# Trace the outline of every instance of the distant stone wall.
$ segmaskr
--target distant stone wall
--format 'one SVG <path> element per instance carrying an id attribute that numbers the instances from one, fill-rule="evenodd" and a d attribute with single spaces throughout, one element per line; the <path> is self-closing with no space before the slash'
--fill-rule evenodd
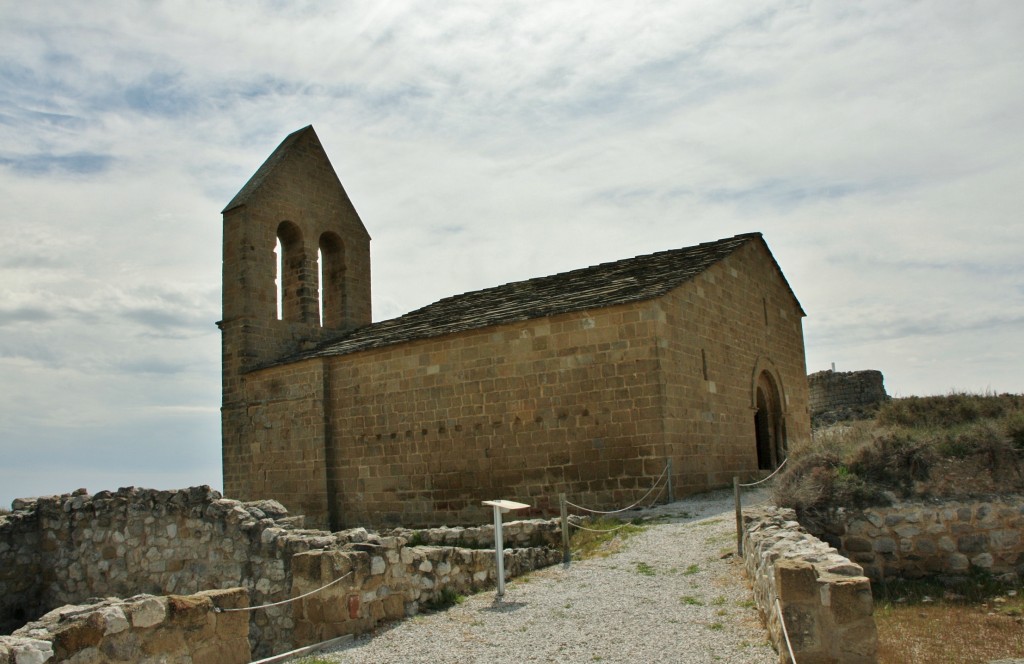
<path id="1" fill-rule="evenodd" d="M 889 398 L 885 390 L 883 376 L 880 371 L 872 370 L 849 372 L 836 372 L 828 370 L 808 375 L 809 403 L 812 417 L 816 424 L 823 419 L 833 421 L 863 417 Z"/>
<path id="2" fill-rule="evenodd" d="M 243 612 L 218 612 L 219 609 L 248 607 L 248 593 L 241 588 L 203 592 L 189 596 L 156 597 L 151 595 L 139 595 L 126 600 L 110 599 L 79 606 L 71 605 L 56 609 L 16 631 L 12 636 L 0 637 L 0 664 L 41 664 L 45 662 L 75 662 L 81 664 L 104 662 L 174 662 L 178 664 L 243 664 L 250 661 L 247 614 Z"/>
<path id="3" fill-rule="evenodd" d="M 829 662 L 835 664 L 869 664 L 877 661 L 877 632 L 873 617 L 873 603 L 870 584 L 862 569 L 804 530 L 797 522 L 794 510 L 772 507 L 745 509 L 743 516 L 743 550 L 748 578 L 752 580 L 755 600 L 772 642 L 780 654 L 780 662 L 790 662 L 783 627 L 775 607 L 778 600 L 796 662 Z"/>
<path id="4" fill-rule="evenodd" d="M 92 597 L 179 594 L 238 587 L 245 588 L 252 607 L 288 600 L 310 589 L 306 576 L 293 578 L 293 563 L 310 551 L 329 551 L 357 572 L 349 582 L 337 584 L 334 592 L 344 590 L 359 597 L 358 619 L 379 619 L 379 605 L 367 592 L 401 595 L 404 614 L 416 614 L 422 602 L 433 602 L 447 586 L 462 594 L 494 583 L 493 526 L 404 532 L 386 538 L 359 528 L 334 533 L 302 529 L 302 517 L 291 517 L 275 500 L 240 503 L 204 486 L 176 491 L 160 491 L 130 488 L 90 495 L 85 492 L 14 501 L 12 514 L 0 516 L 0 623 L 10 628 L 66 604 L 76 604 Z M 323 632 L 305 610 L 296 614 L 294 602 L 246 613 L 254 656 L 260 657 L 308 644 L 301 636 Z M 558 522 L 536 520 L 504 523 L 504 541 L 524 549 L 506 550 L 507 576 L 561 561 Z M 441 547 L 405 546 L 407 542 L 449 544 Z M 296 634 L 296 615 L 301 615 L 307 627 Z M 490 549 L 466 550 L 450 546 L 457 543 Z M 346 630 L 365 623 L 346 623 Z"/>
<path id="5" fill-rule="evenodd" d="M 949 501 L 940 504 L 910 503 L 870 508 L 854 513 L 841 513 L 828 534 L 844 552 L 861 565 L 871 579 L 916 578 L 935 575 L 966 574 L 973 568 L 1015 581 L 1024 579 L 1024 496 L 1004 496 L 990 501 L 970 502 Z"/>

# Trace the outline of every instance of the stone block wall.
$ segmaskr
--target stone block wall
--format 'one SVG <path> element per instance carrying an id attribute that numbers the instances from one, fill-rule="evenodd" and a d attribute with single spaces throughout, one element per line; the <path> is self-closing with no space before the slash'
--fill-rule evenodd
<path id="1" fill-rule="evenodd" d="M 759 372 L 769 371 L 782 391 L 784 429 L 793 440 L 810 435 L 801 321 L 803 313 L 763 247 L 753 242 L 663 298 L 525 321 L 261 370 L 248 376 L 254 402 L 273 404 L 289 383 L 282 371 L 314 372 L 316 363 L 323 362 L 329 416 L 325 431 L 328 493 L 332 495 L 331 515 L 339 525 L 430 525 L 486 521 L 482 497 L 506 498 L 534 505 L 532 516 L 554 515 L 560 491 L 599 509 L 632 503 L 649 489 L 672 458 L 676 496 L 729 483 L 731 477 L 758 469 L 752 395 Z"/>
<path id="2" fill-rule="evenodd" d="M 780 654 L 780 662 L 791 663 L 776 600 L 797 662 L 827 662 L 835 664 L 869 664 L 877 661 L 877 632 L 873 617 L 873 603 L 870 585 L 861 568 L 804 530 L 797 522 L 794 510 L 771 507 L 744 510 L 743 550 L 748 578 L 752 579 L 755 600 L 772 642 Z"/>
<path id="3" fill-rule="evenodd" d="M 648 302 L 504 325 L 329 358 L 331 412 L 328 481 L 336 492 L 334 510 L 343 525 L 422 526 L 487 522 L 491 509 L 480 504 L 481 499 L 510 499 L 535 506 L 530 516 L 557 514 L 557 494 L 563 491 L 597 508 L 628 504 L 645 493 L 666 467 L 659 389 L 660 371 L 653 331 L 658 327 L 656 307 Z"/>
<path id="4" fill-rule="evenodd" d="M 761 243 L 749 243 L 660 301 L 661 325 L 656 334 L 666 387 L 664 396 L 666 443 L 677 475 L 674 479 L 677 496 L 731 484 L 734 474 L 745 478 L 758 471 L 755 413 L 755 385 L 762 372 L 767 372 L 780 391 L 782 427 L 789 441 L 810 438 L 802 321 L 803 313 L 766 249 Z"/>
<path id="5" fill-rule="evenodd" d="M 244 496 L 273 498 L 285 504 L 291 512 L 305 515 L 311 527 L 329 529 L 329 510 L 326 451 L 323 444 L 325 427 L 324 410 L 324 376 L 322 362 L 312 361 L 283 367 L 273 373 L 247 373 L 244 383 L 245 404 L 223 408 L 222 417 L 231 425 L 223 427 L 224 453 L 238 454 L 237 459 L 225 460 L 225 491 L 244 486 Z"/>
<path id="6" fill-rule="evenodd" d="M 421 608 L 444 603 L 446 596 L 465 595 L 493 586 L 497 582 L 494 550 L 428 546 L 404 546 L 402 538 L 385 537 L 352 551 L 324 550 L 300 554 L 293 559 L 293 594 L 299 596 L 338 581 L 321 591 L 299 601 L 294 610 L 296 642 L 315 643 L 346 634 L 359 634 L 372 630 L 379 622 L 415 615 Z M 511 578 L 529 571 L 561 562 L 561 553 L 558 549 L 535 548 L 506 550 L 504 554 L 506 577 Z"/>
<path id="7" fill-rule="evenodd" d="M 46 662 L 72 662 L 78 664 L 134 663 L 144 661 L 184 664 L 243 664 L 250 661 L 247 614 L 243 612 L 221 612 L 217 610 L 248 607 L 248 594 L 245 589 L 236 588 L 203 592 L 187 596 L 166 596 L 138 595 L 128 599 L 109 599 L 82 605 L 68 605 L 52 611 L 16 631 L 12 636 L 0 637 L 0 664 L 42 664 Z"/>
<path id="8" fill-rule="evenodd" d="M 965 574 L 975 569 L 1013 580 L 1024 579 L 1024 496 L 1005 496 L 977 502 L 910 503 L 840 513 L 825 537 L 833 538 L 838 547 L 859 564 L 872 579 L 913 578 L 942 574 Z"/>
<path id="9" fill-rule="evenodd" d="M 831 413 L 833 419 L 848 419 L 870 411 L 889 398 L 885 390 L 883 374 L 876 370 L 868 370 L 849 372 L 838 372 L 828 370 L 810 374 L 807 378 L 809 389 L 809 402 L 811 414 L 816 420 Z"/>
<path id="10" fill-rule="evenodd" d="M 92 597 L 176 594 L 237 587 L 244 588 L 253 607 L 297 597 L 310 588 L 307 575 L 294 578 L 293 567 L 309 551 L 327 551 L 357 572 L 352 583 L 338 586 L 358 595 L 363 609 L 357 620 L 378 619 L 381 610 L 368 593 L 392 593 L 403 596 L 402 610 L 410 615 L 449 586 L 461 594 L 494 582 L 493 526 L 431 531 L 401 531 L 415 542 L 459 543 L 491 548 L 469 551 L 451 546 L 427 547 L 408 546 L 404 535 L 381 536 L 361 528 L 335 532 L 302 529 L 302 517 L 290 517 L 276 501 L 241 502 L 224 498 L 206 486 L 174 491 L 159 491 L 129 488 L 90 495 L 84 492 L 16 501 L 11 515 L 0 516 L 0 621 L 11 626 L 66 604 L 74 605 Z M 307 613 L 296 614 L 294 602 L 244 613 L 254 656 L 264 656 L 309 644 L 300 638 L 323 631 Z M 521 543 L 524 548 L 506 551 L 508 575 L 561 561 L 558 522 L 522 521 L 504 524 L 503 533 L 510 547 Z M 297 615 L 301 616 L 306 627 L 296 633 Z M 344 625 L 354 629 L 363 623 L 358 622 Z"/>

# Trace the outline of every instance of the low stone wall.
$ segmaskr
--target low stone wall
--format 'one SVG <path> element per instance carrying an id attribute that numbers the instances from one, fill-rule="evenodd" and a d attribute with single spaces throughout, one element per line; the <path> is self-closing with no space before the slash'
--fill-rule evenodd
<path id="1" fill-rule="evenodd" d="M 358 594 L 359 602 L 345 628 L 362 629 L 358 620 L 378 618 L 384 606 L 369 596 L 403 595 L 402 615 L 414 615 L 421 603 L 433 601 L 447 587 L 460 594 L 494 583 L 493 527 L 404 531 L 384 537 L 361 528 L 334 533 L 302 529 L 302 517 L 289 517 L 284 507 L 274 501 L 241 502 L 227 499 L 204 485 L 174 492 L 130 488 L 90 495 L 83 490 L 69 494 L 14 501 L 12 514 L 0 516 L 0 622 L 10 626 L 66 604 L 76 604 L 92 597 L 178 594 L 237 587 L 246 588 L 252 606 L 272 604 L 298 596 L 312 588 L 304 575 L 293 579 L 293 562 L 308 552 L 332 552 L 351 569 L 368 571 L 354 575 L 355 585 L 340 583 L 333 590 Z M 297 614 L 295 602 L 258 609 L 247 614 L 253 657 L 262 657 L 311 643 L 304 636 L 325 631 L 312 625 L 297 630 L 297 615 L 311 625 L 310 613 Z M 505 523 L 503 533 L 508 546 L 528 546 L 506 552 L 508 575 L 560 561 L 560 539 L 557 521 L 534 520 Z M 408 542 L 461 544 L 490 549 L 467 551 L 450 546 L 434 547 L 406 546 Z M 394 607 L 383 613 L 397 617 Z"/>
<path id="2" fill-rule="evenodd" d="M 866 509 L 856 512 L 840 512 L 822 536 L 828 538 L 856 562 L 861 564 L 869 577 L 876 580 L 891 578 L 916 578 L 940 574 L 966 574 L 973 568 L 1013 581 L 1024 579 L 1024 496 L 1005 496 L 982 502 L 907 503 Z"/>
<path id="3" fill-rule="evenodd" d="M 250 661 L 248 634 L 248 617 L 245 612 L 217 612 L 218 609 L 242 608 L 248 606 L 248 593 L 244 588 L 200 592 L 190 596 L 157 597 L 150 595 L 140 595 L 127 599 L 109 599 L 86 605 L 68 605 L 50 612 L 16 631 L 12 636 L 0 637 L 0 664 L 42 664 L 46 662 L 66 662 L 82 664 L 153 661 L 180 664 L 243 664 Z"/>
<path id="4" fill-rule="evenodd" d="M 404 538 L 410 545 L 452 546 L 475 549 L 494 548 L 494 524 L 473 527 L 442 527 L 426 529 L 416 529 L 398 528 L 380 531 L 382 536 L 391 536 Z M 558 520 L 529 519 L 503 523 L 502 534 L 504 545 L 514 547 L 561 547 L 561 526 Z"/>
<path id="5" fill-rule="evenodd" d="M 772 642 L 780 654 L 780 662 L 790 662 L 779 614 L 775 607 L 778 601 L 797 663 L 826 662 L 837 664 L 864 664 L 876 662 L 877 637 L 870 584 L 862 569 L 804 530 L 797 522 L 794 510 L 771 507 L 744 510 L 743 549 L 747 573 L 753 584 L 755 600 Z"/>
<path id="6" fill-rule="evenodd" d="M 294 611 L 296 641 L 314 643 L 345 634 L 359 634 L 372 630 L 380 621 L 413 616 L 425 607 L 442 606 L 458 595 L 465 595 L 495 586 L 497 578 L 494 550 L 427 546 L 404 546 L 400 538 L 383 538 L 379 544 L 369 544 L 356 551 L 310 551 L 293 558 L 293 595 L 299 596 L 340 580 L 321 591 L 299 601 Z M 529 571 L 562 562 L 561 552 L 554 548 L 507 549 L 504 554 L 505 577 L 511 578 Z"/>

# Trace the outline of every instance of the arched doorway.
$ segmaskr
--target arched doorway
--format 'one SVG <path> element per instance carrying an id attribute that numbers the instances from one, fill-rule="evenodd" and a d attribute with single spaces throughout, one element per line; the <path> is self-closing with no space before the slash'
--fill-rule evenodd
<path id="1" fill-rule="evenodd" d="M 769 372 L 763 371 L 758 377 L 755 388 L 755 400 L 756 411 L 754 417 L 758 468 L 764 470 L 774 470 L 786 457 L 786 447 L 785 428 L 779 391 L 774 380 Z"/>

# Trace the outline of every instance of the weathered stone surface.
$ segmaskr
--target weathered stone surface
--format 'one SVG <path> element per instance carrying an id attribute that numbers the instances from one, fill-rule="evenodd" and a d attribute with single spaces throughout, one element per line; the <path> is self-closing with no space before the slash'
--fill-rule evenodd
<path id="1" fill-rule="evenodd" d="M 483 588 L 494 579 L 494 551 L 441 546 L 406 547 L 409 540 L 451 542 L 493 546 L 493 527 L 447 528 L 377 535 L 360 528 L 336 533 L 296 529 L 295 522 L 267 517 L 281 512 L 279 502 L 245 503 L 225 498 L 206 486 L 176 491 L 158 491 L 130 488 L 90 496 L 83 492 L 26 501 L 24 510 L 0 518 L 0 617 L 18 610 L 35 616 L 54 606 L 60 607 L 33 623 L 63 654 L 75 650 L 75 661 L 118 656 L 138 650 L 158 659 L 164 653 L 252 635 L 252 654 L 260 657 L 309 643 L 303 635 L 354 633 L 372 628 L 377 621 L 418 611 L 419 603 L 432 601 L 448 588 L 464 594 Z M 513 521 L 504 525 L 506 543 L 520 548 L 506 550 L 505 561 L 508 577 L 561 561 L 558 521 Z M 252 612 L 230 611 L 252 605 L 271 604 L 315 590 L 314 598 Z M 129 596 L 129 600 L 61 606 L 94 597 Z M 344 597 L 364 596 L 353 617 Z M 204 646 L 204 657 L 223 652 L 221 646 Z"/>
<path id="2" fill-rule="evenodd" d="M 1020 521 L 1020 510 L 1024 508 L 1024 496 L 1009 495 L 977 504 L 953 501 L 938 505 L 925 505 L 914 503 L 868 508 L 855 517 L 846 514 L 841 525 L 845 525 L 845 534 L 838 538 L 840 548 L 858 562 L 871 563 L 869 570 L 872 577 L 915 577 L 946 572 L 963 573 L 973 567 L 1019 579 L 1024 572 L 1017 561 L 1024 556 L 1024 539 Z M 878 554 L 877 559 L 869 558 L 865 552 L 869 548 Z"/>
<path id="3" fill-rule="evenodd" d="M 837 664 L 857 664 L 876 661 L 877 633 L 872 615 L 872 603 L 869 580 L 860 574 L 861 568 L 836 553 L 831 547 L 804 531 L 794 519 L 792 510 L 773 508 L 745 509 L 743 548 L 748 577 L 753 580 L 755 601 L 768 627 L 770 637 L 781 653 L 786 648 L 776 605 L 780 606 L 798 661 Z M 860 555 L 874 555 L 863 551 Z"/>
<path id="4" fill-rule="evenodd" d="M 113 662 L 159 661 L 184 663 L 198 661 L 189 654 L 192 648 L 211 650 L 221 653 L 225 662 L 250 662 L 247 619 L 226 622 L 214 632 L 196 632 L 196 627 L 216 622 L 213 603 L 207 595 L 177 598 L 176 605 L 188 606 L 190 611 L 202 611 L 205 615 L 201 620 L 192 615 L 186 624 L 180 621 L 176 625 L 173 614 L 162 610 L 161 598 L 142 595 L 127 600 L 107 599 L 95 604 L 65 607 L 51 612 L 18 630 L 10 637 L 0 637 L 0 663 L 4 653 L 12 653 L 11 664 L 17 664 L 23 661 L 57 661 L 81 664 Z M 215 592 L 231 597 L 232 603 L 246 604 L 248 594 L 243 588 Z M 133 623 L 128 616 L 138 617 L 140 623 L 147 623 L 145 627 Z"/>

